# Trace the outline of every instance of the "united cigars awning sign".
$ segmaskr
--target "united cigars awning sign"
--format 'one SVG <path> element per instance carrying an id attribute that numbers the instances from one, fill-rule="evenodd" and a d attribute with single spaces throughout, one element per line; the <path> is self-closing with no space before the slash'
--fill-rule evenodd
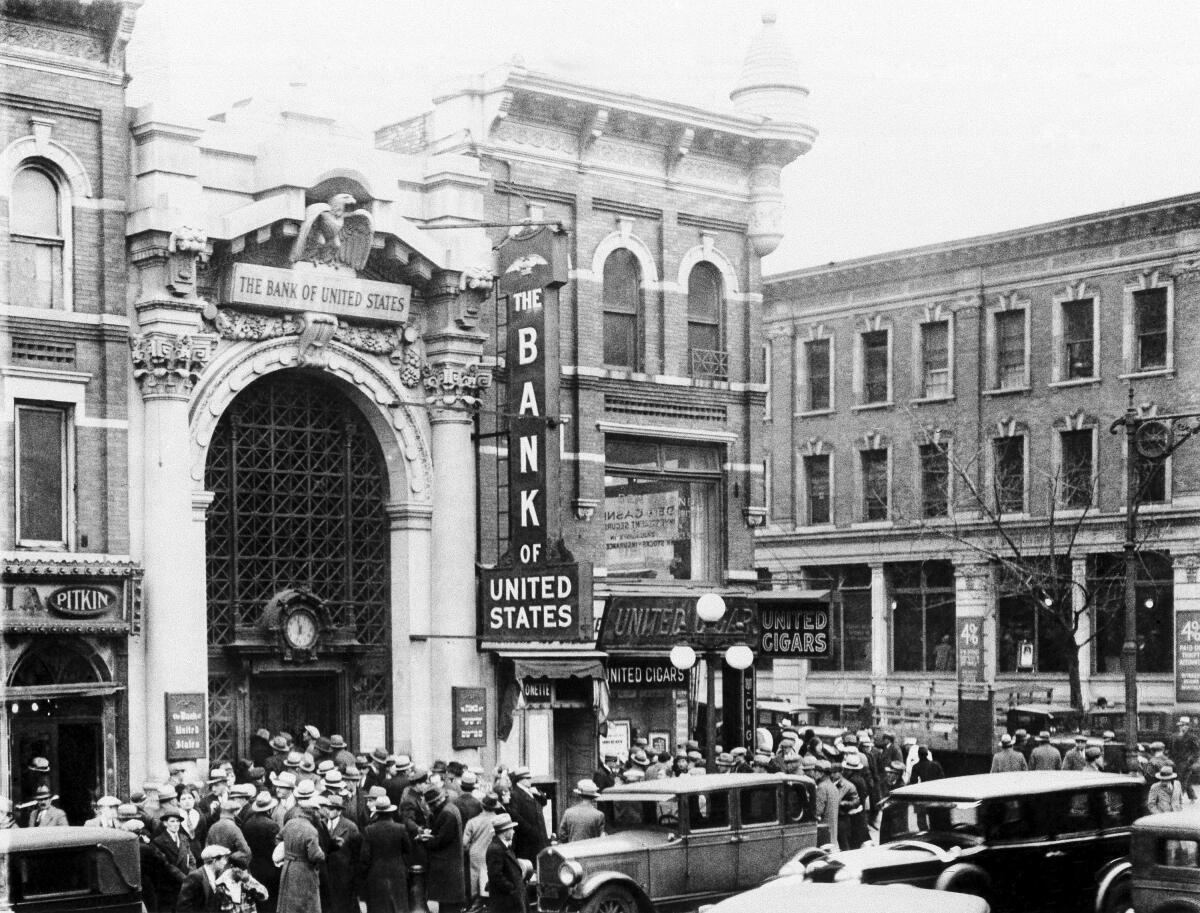
<path id="1" fill-rule="evenodd" d="M 738 644 L 748 645 L 760 656 L 799 658 L 822 658 L 831 655 L 829 595 L 822 591 L 782 591 L 777 593 L 725 595 L 726 613 L 718 622 L 707 626 L 696 613 L 697 596 L 620 595 L 610 597 L 601 623 L 598 648 L 614 653 L 664 652 L 681 643 L 720 650 Z"/>
<path id="2" fill-rule="evenodd" d="M 577 563 L 550 531 L 558 528 L 559 461 L 558 456 L 559 391 L 558 314 L 559 288 L 567 281 L 566 233 L 543 227 L 506 242 L 499 250 L 501 276 L 496 291 L 505 302 L 507 321 L 506 353 L 508 418 L 509 552 L 497 567 L 480 570 L 480 635 L 487 641 L 581 641 L 589 638 L 591 627 L 591 565 Z"/>

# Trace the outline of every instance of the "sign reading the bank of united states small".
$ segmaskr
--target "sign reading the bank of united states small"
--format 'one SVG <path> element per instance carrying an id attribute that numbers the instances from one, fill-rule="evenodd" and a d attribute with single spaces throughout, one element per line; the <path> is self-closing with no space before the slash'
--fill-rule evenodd
<path id="1" fill-rule="evenodd" d="M 166 738 L 166 759 L 170 761 L 199 759 L 207 756 L 207 739 L 206 696 L 202 693 L 166 693 L 165 698 Z"/>
<path id="2" fill-rule="evenodd" d="M 222 299 L 224 303 L 274 311 L 323 313 L 354 320 L 401 324 L 407 321 L 412 289 L 405 285 L 359 279 L 352 275 L 300 264 L 291 269 L 287 269 L 235 262 L 228 274 Z"/>

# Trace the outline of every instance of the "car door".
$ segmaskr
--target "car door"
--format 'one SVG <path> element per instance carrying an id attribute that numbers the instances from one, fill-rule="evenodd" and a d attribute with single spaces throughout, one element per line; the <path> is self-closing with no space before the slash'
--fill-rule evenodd
<path id="1" fill-rule="evenodd" d="M 729 789 L 715 789 L 708 792 L 680 794 L 681 804 L 686 806 L 688 825 L 686 882 L 692 896 L 731 894 L 737 890 L 738 842 L 732 824 Z"/>
<path id="2" fill-rule="evenodd" d="M 1040 865 L 1036 872 L 1036 880 L 1041 883 L 1042 900 L 1049 900 L 1057 910 L 1075 904 L 1095 886 L 1095 860 L 1098 832 L 1098 822 L 1093 800 L 1093 790 L 1082 788 L 1055 793 L 1040 798 L 1047 821 L 1046 839 Z"/>
<path id="3" fill-rule="evenodd" d="M 648 848 L 649 895 L 653 903 L 658 904 L 688 895 L 691 891 L 687 877 L 687 842 L 682 837 L 685 823 L 680 816 L 680 798 L 676 795 L 659 801 L 645 804 L 647 820 L 671 831 L 665 842 L 653 844 Z"/>
<path id="4" fill-rule="evenodd" d="M 738 886 L 743 889 L 755 887 L 777 872 L 783 862 L 783 840 L 779 804 L 780 783 L 765 783 L 742 787 L 736 791 L 738 811 L 736 838 L 738 850 Z"/>

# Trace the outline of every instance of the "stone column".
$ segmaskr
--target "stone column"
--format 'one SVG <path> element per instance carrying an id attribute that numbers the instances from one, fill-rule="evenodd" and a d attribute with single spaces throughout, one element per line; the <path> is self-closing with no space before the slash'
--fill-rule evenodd
<path id="1" fill-rule="evenodd" d="M 152 776 L 165 774 L 165 693 L 207 693 L 206 589 L 203 526 L 194 523 L 193 487 L 190 472 L 189 399 L 194 385 L 215 349 L 216 338 L 199 333 L 201 303 L 187 278 L 194 277 L 195 258 L 205 250 L 204 238 L 191 231 L 174 234 L 146 233 L 131 244 L 131 258 L 138 269 L 142 290 L 136 303 L 137 331 L 131 338 L 133 376 L 143 399 L 141 426 L 131 437 L 142 445 L 143 542 L 141 559 L 144 569 L 144 694 L 131 696 L 131 704 L 145 707 L 145 770 Z"/>
<path id="2" fill-rule="evenodd" d="M 418 673 L 429 667 L 413 660 L 416 655 L 427 653 L 428 640 L 414 641 L 414 631 L 426 636 L 432 631 L 430 538 L 432 507 L 429 503 L 396 502 L 386 506 L 390 522 L 392 611 L 391 618 L 393 737 L 390 749 L 428 760 L 433 755 L 417 753 L 413 743 L 415 739 L 413 707 L 428 706 L 421 703 L 415 688 L 428 689 L 428 677 Z M 360 746 L 367 752 L 378 746 Z"/>
<path id="3" fill-rule="evenodd" d="M 1096 646 L 1095 642 L 1092 638 L 1094 605 L 1080 615 L 1078 623 L 1079 627 L 1075 637 L 1077 642 L 1083 642 L 1078 653 L 1082 695 L 1085 701 L 1090 702 L 1095 698 L 1090 692 Z M 1077 555 L 1072 557 L 1072 597 L 1078 609 L 1078 603 L 1085 601 L 1089 592 L 1087 576 L 1087 555 Z"/>
<path id="4" fill-rule="evenodd" d="M 990 685 L 995 682 L 997 663 L 995 632 L 995 595 L 994 572 L 992 566 L 986 563 L 955 563 L 955 576 L 956 638 L 959 619 L 968 619 L 977 624 L 980 635 L 979 648 L 982 654 L 982 681 Z M 960 680 L 965 680 L 961 673 L 962 654 L 964 647 L 961 643 L 956 643 L 956 669 L 960 670 Z"/>
<path id="5" fill-rule="evenodd" d="M 871 617 L 872 621 L 871 664 L 872 681 L 878 686 L 885 686 L 889 674 L 890 602 L 886 584 L 886 577 L 882 563 L 870 564 L 871 576 Z"/>
<path id="6" fill-rule="evenodd" d="M 425 335 L 427 365 L 424 383 L 431 424 L 433 474 L 430 534 L 430 612 L 427 617 L 413 616 L 411 666 L 413 676 L 412 703 L 430 709 L 429 724 L 412 733 L 414 757 L 445 756 L 451 752 L 451 687 L 483 684 L 481 657 L 476 648 L 476 453 L 472 435 L 480 394 L 491 384 L 491 375 L 479 367 L 486 336 L 476 330 L 460 291 L 460 274 L 448 271 L 436 275 L 427 300 L 431 307 L 432 325 L 442 327 Z M 478 752 L 467 752 L 461 759 L 477 762 Z M 494 708 L 489 708 L 489 719 L 494 719 Z"/>

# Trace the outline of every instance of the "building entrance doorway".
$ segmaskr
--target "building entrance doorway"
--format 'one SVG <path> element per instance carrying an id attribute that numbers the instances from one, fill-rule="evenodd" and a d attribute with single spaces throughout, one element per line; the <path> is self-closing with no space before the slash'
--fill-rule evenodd
<path id="1" fill-rule="evenodd" d="M 284 731 L 298 737 L 305 725 L 315 725 L 323 735 L 348 731 L 339 708 L 340 676 L 336 674 L 286 673 L 258 675 L 252 678 L 250 685 L 250 731 L 264 728 L 273 733 Z"/>
<path id="2" fill-rule="evenodd" d="M 573 800 L 571 791 L 581 779 L 591 777 L 596 768 L 596 750 L 597 740 L 595 712 L 590 708 L 569 708 L 561 707 L 555 709 L 553 718 L 555 770 L 554 775 L 558 783 L 559 812 L 569 806 Z M 590 689 L 592 681 L 584 679 L 583 683 Z"/>
<path id="3" fill-rule="evenodd" d="M 80 825 L 93 816 L 92 800 L 103 791 L 103 748 L 101 720 L 101 698 L 37 702 L 40 714 L 47 707 L 46 715 L 16 714 L 9 710 L 13 769 L 19 772 L 21 802 L 31 801 L 38 784 L 45 780 L 58 798 L 56 805 L 64 811 L 72 825 Z M 49 777 L 29 772 L 30 763 L 38 757 L 50 760 L 51 770 Z M 18 819 L 23 822 L 26 817 L 23 813 Z"/>

